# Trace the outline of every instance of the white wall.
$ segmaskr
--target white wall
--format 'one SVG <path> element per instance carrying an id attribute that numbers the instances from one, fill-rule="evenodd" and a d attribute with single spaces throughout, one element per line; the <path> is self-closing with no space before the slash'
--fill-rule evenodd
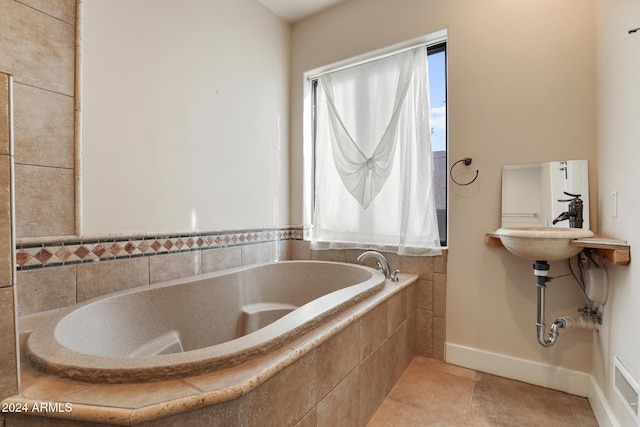
<path id="1" fill-rule="evenodd" d="M 598 74 L 598 148 L 600 228 L 604 234 L 631 242 L 632 260 L 628 267 L 609 267 L 610 289 L 609 300 L 606 305 L 603 329 L 594 343 L 593 373 L 620 426 L 635 425 L 614 394 L 612 386 L 613 356 L 617 356 L 632 375 L 636 382 L 640 382 L 640 286 L 640 267 L 635 259 L 640 241 L 640 193 L 638 189 L 638 160 L 640 152 L 640 33 L 628 36 L 627 31 L 640 26 L 640 3 L 636 0 L 598 0 L 597 18 Z M 617 219 L 610 216 L 609 196 L 615 190 L 619 195 L 619 206 Z"/>
<path id="2" fill-rule="evenodd" d="M 448 86 L 450 163 L 467 156 L 474 158 L 473 167 L 480 170 L 478 180 L 468 187 L 450 186 L 450 224 L 447 287 L 447 344 L 497 354 L 505 358 L 528 361 L 542 366 L 564 368 L 570 371 L 590 372 L 592 337 L 587 331 L 565 331 L 553 348 L 542 348 L 536 341 L 536 290 L 531 262 L 516 258 L 503 249 L 484 245 L 485 233 L 500 227 L 501 167 L 505 164 L 571 159 L 588 159 L 590 165 L 595 165 L 596 130 L 595 23 L 595 0 L 476 0 L 350 0 L 314 17 L 296 24 L 292 27 L 291 198 L 292 224 L 302 220 L 302 93 L 305 71 L 445 28 L 448 32 Z M 583 301 L 570 278 L 560 278 L 549 284 L 547 315 L 552 320 L 559 314 L 574 314 Z M 537 378 L 539 383 L 557 386 L 557 369 L 545 369 Z M 595 201 L 597 167 L 590 169 L 591 195 Z M 565 263 L 552 263 L 552 275 L 568 273 Z M 597 212 L 591 211 L 592 224 L 597 224 Z"/>
<path id="3" fill-rule="evenodd" d="M 234 229 L 288 224 L 288 104 L 290 27 L 255 0 L 192 0 L 170 1 L 146 0 L 91 0 L 84 3 L 82 93 L 83 128 L 82 137 L 82 215 L 85 236 L 109 233 L 130 233 Z"/>

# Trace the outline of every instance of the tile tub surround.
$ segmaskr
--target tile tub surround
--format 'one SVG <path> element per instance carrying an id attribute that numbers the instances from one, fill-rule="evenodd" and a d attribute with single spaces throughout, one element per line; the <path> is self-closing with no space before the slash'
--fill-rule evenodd
<path id="1" fill-rule="evenodd" d="M 444 361 L 444 356 L 446 325 L 447 252 L 445 248 L 442 255 L 432 257 L 428 256 L 402 256 L 392 253 L 383 253 L 389 262 L 392 270 L 399 269 L 404 273 L 416 274 L 419 278 L 417 285 L 417 324 L 416 351 L 419 355 Z M 312 251 L 309 246 L 309 242 L 302 240 L 291 240 L 289 244 L 289 259 L 308 259 L 355 263 L 358 263 L 357 258 L 364 250 L 334 250 Z M 376 268 L 375 260 L 371 259 L 365 261 L 366 265 Z"/>
<path id="2" fill-rule="evenodd" d="M 61 419 L 61 425 L 89 426 L 98 423 L 125 425 L 174 425 L 178 423 L 193 425 L 279 426 L 292 425 L 335 425 L 336 420 L 350 420 L 350 425 L 365 425 L 414 357 L 415 343 L 417 280 L 415 275 L 401 274 L 401 282 L 387 285 L 381 292 L 353 307 L 283 348 L 234 368 L 176 380 L 135 384 L 90 384 L 44 375 L 23 364 L 21 394 L 4 401 L 30 405 L 42 402 L 70 403 L 73 411 L 52 413 L 51 417 Z M 32 425 L 39 413 L 23 414 L 11 413 L 6 416 L 6 426 Z M 282 411 L 284 401 L 287 409 Z"/>
<path id="3" fill-rule="evenodd" d="M 355 263 L 362 250 L 337 250 L 311 251 L 308 241 L 303 240 L 306 232 L 301 225 L 276 229 L 238 230 L 187 235 L 105 238 L 79 242 L 73 241 L 18 244 L 16 257 L 18 265 L 17 282 L 18 316 L 22 317 L 63 308 L 90 298 L 129 288 L 188 276 L 274 260 L 323 260 Z M 446 249 L 442 255 L 434 257 L 407 257 L 385 252 L 392 268 L 419 276 L 417 287 L 417 354 L 444 361 L 447 255 Z M 366 264 L 375 268 L 374 260 L 367 260 Z"/>
<path id="4" fill-rule="evenodd" d="M 16 393 L 19 389 L 18 366 L 17 362 L 16 339 L 17 335 L 16 324 L 17 317 L 15 301 L 16 288 L 15 284 L 16 280 L 13 249 L 14 245 L 14 202 L 11 187 L 12 187 L 14 159 L 12 99 L 13 87 L 13 80 L 10 75 L 0 72 L 0 335 L 2 339 L 0 347 L 0 399 Z M 0 424 L 3 417 L 0 412 Z"/>
<path id="5" fill-rule="evenodd" d="M 18 271 L 46 267 L 50 267 L 147 256 L 249 245 L 261 243 L 285 241 L 304 238 L 304 231 L 302 227 L 281 227 L 275 228 L 202 232 L 131 236 L 91 238 L 84 240 L 53 240 L 49 242 L 38 241 L 34 242 L 18 242 L 16 249 L 16 263 Z"/>

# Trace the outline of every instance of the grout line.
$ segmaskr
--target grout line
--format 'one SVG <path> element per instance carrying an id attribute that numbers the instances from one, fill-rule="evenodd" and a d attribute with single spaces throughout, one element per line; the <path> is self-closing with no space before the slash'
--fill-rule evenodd
<path id="1" fill-rule="evenodd" d="M 42 10 L 36 8 L 30 5 L 26 4 L 20 0 L 15 0 L 15 2 L 23 6 L 31 9 L 37 12 L 54 19 L 60 22 L 68 25 L 73 27 L 74 24 L 63 20 Z"/>
<path id="2" fill-rule="evenodd" d="M 476 371 L 476 376 L 474 379 L 473 387 L 472 390 L 471 395 L 467 409 L 465 417 L 465 423 L 467 423 L 471 420 L 469 420 L 473 402 L 474 397 L 477 383 L 477 373 Z"/>

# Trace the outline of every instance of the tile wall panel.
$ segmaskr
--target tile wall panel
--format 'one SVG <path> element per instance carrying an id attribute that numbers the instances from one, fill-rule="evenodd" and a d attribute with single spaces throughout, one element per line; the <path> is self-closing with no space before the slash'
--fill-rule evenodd
<path id="1" fill-rule="evenodd" d="M 149 258 L 149 267 L 150 283 L 156 283 L 196 275 L 202 273 L 201 258 L 201 251 L 191 251 L 178 253 L 166 254 Z"/>
<path id="2" fill-rule="evenodd" d="M 21 84 L 14 84 L 14 127 L 15 155 L 16 163 L 22 164 L 46 166 L 61 168 L 73 169 L 75 160 L 74 121 L 74 101 L 73 97 Z"/>
<path id="3" fill-rule="evenodd" d="M 33 8 L 69 24 L 74 24 L 75 20 L 75 10 L 76 0 L 20 0 L 21 3 Z"/>
<path id="4" fill-rule="evenodd" d="M 0 296 L 0 327 L 3 338 L 0 348 L 0 399 L 18 391 L 18 362 L 15 338 L 17 307 L 15 303 L 19 290 L 15 284 L 15 230 L 21 228 L 15 223 L 26 224 L 29 229 L 38 215 L 24 217 L 12 214 L 18 210 L 12 198 L 26 201 L 40 198 L 40 203 L 44 203 L 49 199 L 40 197 L 43 188 L 54 193 L 73 194 L 75 184 L 73 178 L 64 182 L 55 179 L 51 186 L 49 178 L 59 172 L 44 173 L 43 179 L 22 188 L 35 188 L 35 194 L 18 194 L 12 182 L 22 172 L 13 167 L 15 135 L 15 123 L 9 124 L 9 117 L 15 118 L 16 103 L 31 115 L 19 114 L 20 119 L 28 120 L 33 127 L 21 127 L 30 135 L 50 132 L 55 138 L 45 140 L 39 148 L 45 153 L 43 157 L 56 158 L 62 151 L 69 159 L 69 134 L 73 135 L 74 119 L 61 111 L 59 97 L 69 98 L 75 94 L 75 0 L 0 0 L 0 71 L 13 75 L 12 113 L 7 102 L 0 102 L 0 242 L 0 282 L 4 285 L 15 285 L 3 289 Z M 64 199 L 61 211 L 54 206 L 33 206 L 46 220 L 43 226 L 34 227 L 37 236 L 60 234 L 59 230 L 74 230 L 75 198 Z M 67 304 L 75 298 L 75 290 L 64 288 L 53 292 L 58 298 L 50 299 L 52 291 L 38 287 L 28 300 L 40 309 Z M 2 73 L 0 80 L 0 100 L 7 100 L 7 76 Z M 64 163 L 53 163 L 55 167 L 65 166 L 74 167 L 68 160 Z M 38 178 L 33 175 L 22 175 L 22 181 Z M 39 96 L 27 98 L 26 92 L 37 92 Z M 29 289 L 29 282 L 25 281 L 23 291 Z M 63 272 L 56 272 L 55 277 L 64 277 Z M 25 310 L 33 310 L 32 306 L 25 304 Z M 64 120 L 58 120 L 58 114 L 65 115 Z M 49 223 L 55 223 L 57 227 L 49 228 Z M 62 145 L 57 147 L 58 141 L 63 141 Z M 75 175 L 71 168 L 69 176 Z M 53 106 L 48 104 L 54 98 Z"/>
<path id="5" fill-rule="evenodd" d="M 6 155 L 10 154 L 9 109 L 9 76 L 0 72 L 0 155 Z"/>
<path id="6" fill-rule="evenodd" d="M 0 0 L 0 66 L 0 70 L 14 75 L 17 82 L 72 96 L 74 92 L 75 70 L 75 27 L 69 23 L 63 22 L 24 4 L 11 0 Z"/>
<path id="7" fill-rule="evenodd" d="M 13 247 L 12 208 L 11 185 L 11 156 L 7 155 L 0 155 L 0 252 L 0 287 L 5 286 L 11 286 L 13 283 L 13 262 L 14 254 Z"/>
<path id="8" fill-rule="evenodd" d="M 304 230 L 300 227 L 277 229 L 249 230 L 237 230 L 185 235 L 106 238 L 97 240 L 56 242 L 38 244 L 18 245 L 16 249 L 16 262 L 19 272 L 34 270 L 58 270 L 50 267 L 77 265 L 78 271 L 78 302 L 88 298 L 130 287 L 159 282 L 187 276 L 273 260 L 278 247 L 289 248 L 286 258 L 281 252 L 278 259 L 338 259 L 353 263 L 361 251 L 310 251 L 308 241 L 304 241 Z M 401 266 L 404 273 L 418 274 L 419 279 L 410 294 L 406 292 L 391 299 L 367 315 L 363 320 L 368 326 L 360 332 L 360 337 L 367 352 L 378 346 L 385 337 L 385 331 L 392 332 L 397 328 L 405 312 L 414 312 L 412 323 L 407 327 L 416 334 L 415 353 L 443 360 L 446 329 L 446 254 L 438 257 L 399 257 L 394 254 L 386 254 L 392 267 Z M 111 261 L 128 259 L 132 262 L 122 264 L 142 266 L 135 272 L 130 271 L 124 275 L 133 279 L 127 284 L 108 279 Z M 50 300 L 71 300 L 67 297 L 53 294 Z M 20 313 L 33 312 L 37 304 L 30 308 L 21 309 Z M 60 288 L 50 287 L 51 293 Z M 105 278 L 102 286 L 100 276 Z M 95 288 L 90 289 L 93 280 Z"/>
<path id="9" fill-rule="evenodd" d="M 149 284 L 149 270 L 148 263 L 146 258 L 133 258 L 131 259 L 122 259 L 109 262 L 97 262 L 80 264 L 76 266 L 77 294 L 77 302 L 81 302 L 85 300 L 121 290 Z"/>
<path id="10" fill-rule="evenodd" d="M 71 235 L 75 234 L 75 211 L 73 207 L 75 202 L 74 181 L 74 170 L 26 165 L 16 165 L 15 172 L 16 233 L 18 237 L 33 237 Z"/>
<path id="11" fill-rule="evenodd" d="M 370 419 L 386 397 L 392 385 L 389 384 L 388 365 L 388 341 L 386 341 L 365 359 L 359 367 L 359 388 L 360 392 L 359 399 L 359 425 L 363 426 Z"/>
<path id="12" fill-rule="evenodd" d="M 23 316 L 45 311 L 67 307 L 76 303 L 76 271 L 75 266 L 63 266 L 63 267 L 52 269 L 41 269 L 17 272 L 17 287 L 16 285 L 18 308 L 18 315 Z"/>
<path id="13" fill-rule="evenodd" d="M 208 250 L 202 251 L 202 273 L 208 273 L 242 266 L 242 252 L 241 247 L 235 246 L 236 247 L 223 248 L 215 250 Z"/>
<path id="14" fill-rule="evenodd" d="M 350 426 L 357 426 L 359 421 L 359 404 L 358 400 L 359 390 L 359 379 L 358 370 L 353 370 L 332 392 L 332 393 L 319 403 L 317 407 L 317 427 Z"/>
<path id="15" fill-rule="evenodd" d="M 14 304 L 14 287 L 5 287 L 0 289 L 0 335 L 2 338 L 0 348 L 0 400 L 7 396 L 17 393 L 18 389 L 18 369 L 16 351 L 17 353 Z"/>

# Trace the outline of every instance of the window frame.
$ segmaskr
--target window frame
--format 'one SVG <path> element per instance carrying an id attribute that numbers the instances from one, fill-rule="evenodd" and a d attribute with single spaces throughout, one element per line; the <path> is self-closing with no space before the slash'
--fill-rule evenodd
<path id="1" fill-rule="evenodd" d="M 440 235 L 440 244 L 442 248 L 447 248 L 449 207 L 448 163 L 449 153 L 448 118 L 448 107 L 447 103 L 448 95 L 448 43 L 446 29 L 425 36 L 336 63 L 304 73 L 305 81 L 304 91 L 303 140 L 304 171 L 303 190 L 303 220 L 305 224 L 311 224 L 314 210 L 315 192 L 316 156 L 316 115 L 318 75 L 353 66 L 397 53 L 404 50 L 420 46 L 427 46 L 427 55 L 444 52 L 445 56 L 444 62 L 445 122 L 445 157 L 444 180 L 445 203 L 444 224 L 438 224 L 440 234 L 444 229 L 444 237 Z"/>

